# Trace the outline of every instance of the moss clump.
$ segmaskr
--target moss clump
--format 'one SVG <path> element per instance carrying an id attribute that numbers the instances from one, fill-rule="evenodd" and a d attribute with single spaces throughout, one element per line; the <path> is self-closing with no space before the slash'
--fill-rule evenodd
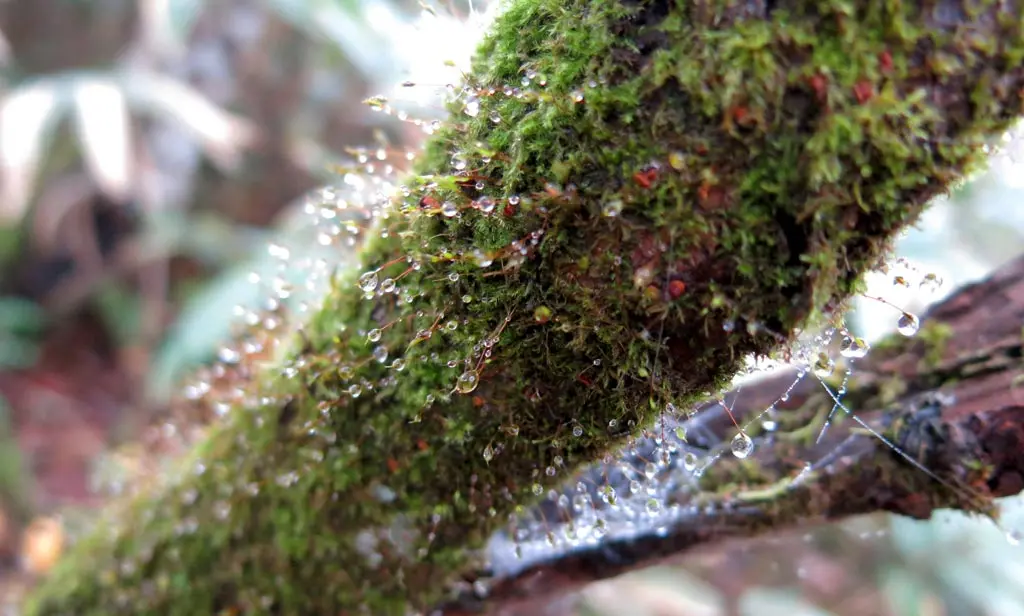
<path id="1" fill-rule="evenodd" d="M 1021 112 L 1021 16 L 996 14 L 995 3 L 968 3 L 956 20 L 909 3 L 777 1 L 769 13 L 748 2 L 698 3 L 512 0 L 480 50 L 461 101 L 435 137 L 362 255 L 362 270 L 341 275 L 284 366 L 260 384 L 265 404 L 239 409 L 213 431 L 180 480 L 126 506 L 115 523 L 80 545 L 35 596 L 28 614 L 174 613 L 398 613 L 435 604 L 490 534 L 578 465 L 598 458 L 622 438 L 620 426 L 638 431 L 670 402 L 680 407 L 727 382 L 747 353 L 769 353 L 818 313 L 838 309 L 898 232 L 915 219 L 928 200 L 982 161 L 982 146 Z"/>

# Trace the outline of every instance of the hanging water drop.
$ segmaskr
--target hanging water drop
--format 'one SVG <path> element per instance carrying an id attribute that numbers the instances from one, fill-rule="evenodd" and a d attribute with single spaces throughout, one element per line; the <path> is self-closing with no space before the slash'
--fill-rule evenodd
<path id="1" fill-rule="evenodd" d="M 623 208 L 623 202 L 619 199 L 612 199 L 604 204 L 602 207 L 602 214 L 606 217 L 617 217 L 621 212 Z"/>
<path id="2" fill-rule="evenodd" d="M 696 455 L 692 452 L 687 452 L 683 457 L 683 466 L 686 471 L 691 472 L 697 467 L 698 459 Z"/>
<path id="3" fill-rule="evenodd" d="M 931 293 L 938 291 L 942 287 L 943 281 L 941 277 L 934 273 L 927 273 L 922 279 L 919 284 L 919 289 Z"/>
<path id="4" fill-rule="evenodd" d="M 401 358 L 397 358 L 392 362 L 391 366 L 395 371 L 400 372 L 405 368 L 406 364 L 405 360 Z"/>
<path id="5" fill-rule="evenodd" d="M 362 274 L 358 280 L 358 285 L 360 289 L 367 293 L 373 292 L 378 287 L 378 278 L 377 271 L 375 270 Z"/>
<path id="6" fill-rule="evenodd" d="M 396 287 L 395 281 L 391 278 L 387 278 L 382 281 L 380 285 L 380 289 L 382 293 L 390 293 L 394 291 Z"/>
<path id="7" fill-rule="evenodd" d="M 475 203 L 475 207 L 485 214 L 490 214 L 495 208 L 496 203 L 494 199 L 488 196 L 483 196 L 478 199 Z"/>
<path id="8" fill-rule="evenodd" d="M 821 379 L 825 379 L 832 375 L 835 365 L 833 360 L 826 354 L 822 352 L 818 354 L 812 370 L 816 376 Z"/>
<path id="9" fill-rule="evenodd" d="M 376 328 L 370 330 L 367 334 L 367 339 L 371 342 L 376 342 L 380 340 L 382 336 L 382 331 Z"/>
<path id="10" fill-rule="evenodd" d="M 479 382 L 479 373 L 475 370 L 467 370 L 458 377 L 456 384 L 456 392 L 463 394 L 468 394 L 475 390 Z"/>
<path id="11" fill-rule="evenodd" d="M 752 452 L 754 448 L 754 441 L 745 432 L 741 431 L 731 440 L 731 450 L 734 456 L 740 459 L 747 458 Z"/>
<path id="12" fill-rule="evenodd" d="M 458 208 L 455 202 L 447 201 L 442 204 L 441 209 L 441 213 L 446 217 L 455 217 L 458 213 Z"/>
<path id="13" fill-rule="evenodd" d="M 457 272 L 450 272 L 448 275 L 448 280 L 451 282 L 456 282 L 459 280 L 460 276 Z"/>
<path id="14" fill-rule="evenodd" d="M 372 353 L 373 358 L 378 362 L 383 364 L 386 360 L 388 356 L 388 351 L 386 347 L 382 346 L 377 346 L 379 347 L 375 347 Z"/>
<path id="15" fill-rule="evenodd" d="M 920 327 L 920 323 L 918 317 L 908 312 L 904 312 L 901 316 L 897 324 L 897 331 L 904 336 L 911 337 L 917 333 Z"/>
<path id="16" fill-rule="evenodd" d="M 864 339 L 857 337 L 845 336 L 842 341 L 840 347 L 840 353 L 843 357 L 850 358 L 862 358 L 866 356 L 870 348 L 869 344 Z"/>

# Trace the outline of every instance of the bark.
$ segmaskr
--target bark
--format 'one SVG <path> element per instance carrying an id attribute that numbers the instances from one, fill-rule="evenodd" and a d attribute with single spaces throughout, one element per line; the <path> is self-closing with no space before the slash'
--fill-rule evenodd
<path id="1" fill-rule="evenodd" d="M 985 161 L 985 146 L 1021 114 L 1024 46 L 1020 7 L 1015 3 L 938 3 L 923 8 L 895 3 L 745 2 L 698 3 L 513 0 L 498 19 L 446 123 L 441 126 L 394 197 L 354 203 L 377 212 L 357 270 L 341 272 L 276 369 L 257 379 L 170 480 L 126 504 L 73 552 L 35 597 L 28 613 L 401 613 L 428 609 L 450 596 L 460 575 L 479 569 L 486 540 L 546 491 L 622 444 L 627 434 L 607 430 L 611 423 L 638 435 L 670 404 L 683 409 L 728 384 L 746 355 L 778 352 L 802 329 L 839 310 L 898 235 L 930 201 Z M 736 492 L 749 470 L 722 462 L 704 477 L 708 493 Z M 795 520 L 813 512 L 814 500 L 761 518 L 763 523 Z M 925 482 L 891 459 L 879 468 L 917 489 Z M 855 485 L 856 479 L 836 472 L 809 493 Z M 932 489 L 928 503 L 968 504 Z M 897 430 L 894 439 L 919 446 L 915 431 Z M 783 471 L 767 461 L 760 476 Z"/>

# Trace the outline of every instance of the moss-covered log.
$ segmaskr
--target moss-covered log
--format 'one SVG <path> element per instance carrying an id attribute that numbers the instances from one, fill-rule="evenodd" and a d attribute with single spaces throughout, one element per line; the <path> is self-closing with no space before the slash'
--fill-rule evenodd
<path id="1" fill-rule="evenodd" d="M 986 145 L 1022 113 L 1024 40 L 1020 8 L 1015 2 L 771 2 L 621 2 L 613 0 L 511 0 L 486 39 L 451 118 L 438 131 L 361 254 L 361 270 L 342 273 L 281 366 L 260 383 L 263 404 L 231 412 L 190 457 L 180 478 L 128 504 L 73 552 L 32 599 L 29 614 L 169 613 L 400 614 L 437 604 L 460 572 L 473 569 L 478 547 L 514 513 L 582 463 L 596 459 L 616 444 L 610 422 L 638 431 L 668 404 L 684 406 L 727 383 L 747 354 L 772 352 L 818 316 L 837 310 L 925 204 L 982 162 Z"/>

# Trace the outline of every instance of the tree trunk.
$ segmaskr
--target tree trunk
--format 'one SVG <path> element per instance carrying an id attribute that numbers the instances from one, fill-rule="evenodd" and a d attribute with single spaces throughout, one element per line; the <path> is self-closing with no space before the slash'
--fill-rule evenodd
<path id="1" fill-rule="evenodd" d="M 323 204 L 335 214 L 352 205 L 376 212 L 359 270 L 340 273 L 289 351 L 188 457 L 177 476 L 119 508 L 67 558 L 35 596 L 27 613 L 398 613 L 428 609 L 449 597 L 460 574 L 480 570 L 487 538 L 576 469 L 615 450 L 627 437 L 609 423 L 637 435 L 667 408 L 688 408 L 726 385 L 749 354 L 771 354 L 838 311 L 926 203 L 983 162 L 988 144 L 1022 113 L 1024 38 L 1017 3 L 939 1 L 923 9 L 910 3 L 732 2 L 698 3 L 513 0 L 499 18 L 451 112 L 393 198 Z M 988 500 L 953 499 L 887 455 L 877 457 L 878 469 L 933 497 L 916 507 L 908 497 L 888 501 L 914 513 L 933 503 L 988 509 Z M 747 527 L 790 522 L 813 514 L 815 500 L 760 514 Z M 834 472 L 802 488 L 815 495 L 858 484 L 857 476 Z M 723 490 L 743 483 L 724 462 L 707 474 Z M 925 440 L 897 430 L 897 440 L 915 449 Z M 397 178 L 374 176 L 370 186 L 382 191 Z M 836 503 L 835 516 L 857 507 Z"/>

